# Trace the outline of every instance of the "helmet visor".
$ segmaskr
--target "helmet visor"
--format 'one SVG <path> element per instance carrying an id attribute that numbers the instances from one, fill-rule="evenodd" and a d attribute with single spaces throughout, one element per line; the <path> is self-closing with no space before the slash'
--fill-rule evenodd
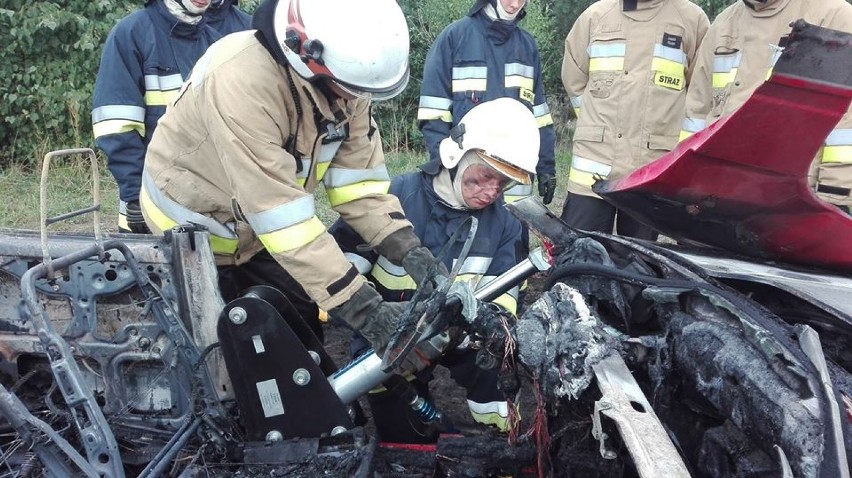
<path id="1" fill-rule="evenodd" d="M 477 156 L 494 169 L 496 170 L 516 184 L 527 185 L 531 185 L 531 179 L 529 174 L 525 171 L 509 164 L 500 158 L 490 154 L 486 151 L 480 150 L 476 150 Z"/>

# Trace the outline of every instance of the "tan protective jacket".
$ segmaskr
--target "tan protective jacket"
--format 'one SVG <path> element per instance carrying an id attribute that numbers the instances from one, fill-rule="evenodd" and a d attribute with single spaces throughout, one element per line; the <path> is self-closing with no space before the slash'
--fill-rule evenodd
<path id="1" fill-rule="evenodd" d="M 571 193 L 595 196 L 590 189 L 596 178 L 620 177 L 656 159 L 676 145 L 683 116 L 686 89 L 692 76 L 694 56 L 709 24 L 706 14 L 698 6 L 687 0 L 657 0 L 639 1 L 635 11 L 623 11 L 622 0 L 600 0 L 582 13 L 565 39 L 565 53 L 562 66 L 562 81 L 578 116 L 573 141 L 573 154 L 568 189 Z"/>
<path id="2" fill-rule="evenodd" d="M 212 247 L 220 264 L 242 264 L 265 247 L 323 309 L 328 310 L 347 301 L 365 281 L 346 259 L 316 214 L 313 192 L 322 179 L 332 207 L 371 245 L 376 245 L 393 232 L 412 225 L 405 219 L 397 198 L 387 194 L 389 183 L 379 134 L 371 117 L 368 100 L 330 102 L 317 88 L 277 62 L 254 36 L 254 30 L 229 35 L 212 46 L 196 65 L 191 76 L 161 120 L 147 152 L 140 202 L 151 230 L 164 231 L 178 224 L 197 223 L 209 227 Z M 349 132 L 346 139 L 334 141 L 337 133 Z"/>
<path id="3" fill-rule="evenodd" d="M 800 18 L 812 24 L 852 33 L 852 6 L 844 0 L 770 0 L 763 4 L 751 1 L 753 8 L 741 0 L 726 8 L 714 21 L 699 51 L 693 80 L 688 93 L 686 115 L 681 136 L 685 137 L 739 108 L 768 77 L 782 50 L 792 22 Z M 813 165 L 810 179 L 812 186 L 819 182 L 819 196 L 831 203 L 842 205 L 852 205 L 849 194 L 852 183 L 852 116 L 848 112 L 828 138 Z"/>

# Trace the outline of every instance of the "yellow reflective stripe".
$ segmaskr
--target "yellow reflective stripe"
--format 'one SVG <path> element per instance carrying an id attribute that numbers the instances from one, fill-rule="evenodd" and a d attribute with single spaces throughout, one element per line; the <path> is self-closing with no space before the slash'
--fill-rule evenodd
<path id="1" fill-rule="evenodd" d="M 139 196 L 140 204 L 148 217 L 160 231 L 167 231 L 179 225 L 159 209 L 150 198 L 147 192 L 146 188 L 143 183 Z M 211 249 L 214 254 L 221 254 L 230 255 L 236 253 L 238 246 L 238 240 L 235 239 L 225 238 L 209 233 Z M 124 228 L 126 228 L 126 218 Z M 121 219 L 118 224 L 121 225 Z"/>
<path id="2" fill-rule="evenodd" d="M 551 114 L 547 112 L 547 114 L 537 117 L 536 118 L 536 122 L 539 128 L 551 125 L 553 124 L 553 119 Z"/>
<path id="3" fill-rule="evenodd" d="M 320 181 L 322 180 L 329 167 L 331 164 L 331 162 L 319 162 L 317 163 L 316 174 L 317 180 Z"/>
<path id="4" fill-rule="evenodd" d="M 580 109 L 581 108 L 578 107 L 574 108 L 575 117 L 578 118 L 579 118 L 580 113 Z"/>
<path id="5" fill-rule="evenodd" d="M 569 171 L 568 180 L 580 184 L 584 186 L 592 186 L 596 180 L 594 174 L 586 172 L 573 168 Z"/>
<path id="6" fill-rule="evenodd" d="M 492 302 L 503 307 L 507 310 L 513 314 L 517 314 L 517 299 L 508 293 L 504 293 L 495 299 L 490 302 Z"/>
<path id="7" fill-rule="evenodd" d="M 141 208 L 142 208 L 147 216 L 155 225 L 160 231 L 167 231 L 178 225 L 177 223 L 162 212 L 151 200 L 143 183 L 140 193 L 139 199 Z"/>
<path id="8" fill-rule="evenodd" d="M 318 317 L 319 321 L 324 323 L 328 322 L 329 318 L 328 313 L 324 310 L 320 308 L 319 310 L 318 308 Z"/>
<path id="9" fill-rule="evenodd" d="M 682 141 L 688 138 L 694 134 L 694 132 L 689 131 L 685 130 L 681 130 L 679 136 L 679 141 Z"/>
<path id="10" fill-rule="evenodd" d="M 468 79 L 452 80 L 452 92 L 477 91 L 485 91 L 487 88 L 487 79 L 477 79 Z"/>
<path id="11" fill-rule="evenodd" d="M 347 203 L 357 199 L 371 195 L 380 195 L 387 194 L 390 185 L 390 181 L 367 181 L 353 184 L 346 186 L 326 189 L 327 196 L 332 207 Z"/>
<path id="12" fill-rule="evenodd" d="M 381 265 L 375 264 L 371 272 L 371 274 L 376 282 L 380 284 L 387 289 L 400 291 L 407 290 L 413 290 L 417 288 L 415 281 L 409 275 L 401 276 L 397 276 L 390 273 L 380 266 Z"/>
<path id="13" fill-rule="evenodd" d="M 737 73 L 737 67 L 727 72 L 720 72 L 712 74 L 712 88 L 723 88 L 735 80 Z"/>
<path id="14" fill-rule="evenodd" d="M 258 235 L 259 239 L 270 253 L 276 253 L 287 252 L 298 248 L 310 243 L 326 231 L 325 226 L 315 215 L 308 220 L 295 225 L 283 228 L 273 232 Z"/>
<path id="15" fill-rule="evenodd" d="M 418 108 L 417 119 L 425 121 L 434 120 L 441 120 L 448 123 L 452 123 L 452 114 L 450 111 L 438 109 L 426 108 Z"/>
<path id="16" fill-rule="evenodd" d="M 534 86 L 534 82 L 533 78 L 516 75 L 510 76 L 505 76 L 505 88 L 512 88 L 516 87 L 520 88 L 524 88 L 532 90 Z"/>
<path id="17" fill-rule="evenodd" d="M 652 59 L 652 70 L 668 74 L 674 76 L 683 76 L 685 68 L 683 64 L 671 60 L 655 57 Z"/>
<path id="18" fill-rule="evenodd" d="M 109 120 L 103 121 L 93 124 L 93 133 L 95 138 L 97 138 L 108 135 L 122 133 L 136 130 L 140 136 L 144 137 L 146 132 L 145 126 L 143 122 L 124 120 L 120 120 Z"/>
<path id="19" fill-rule="evenodd" d="M 624 57 L 603 57 L 599 58 L 590 58 L 589 69 L 590 72 L 601 71 L 614 71 L 623 70 L 624 64 Z"/>
<path id="20" fill-rule="evenodd" d="M 306 183 L 307 179 L 308 178 L 297 178 L 297 182 L 300 186 L 304 187 Z"/>
<path id="21" fill-rule="evenodd" d="M 824 146 L 821 161 L 823 163 L 840 163 L 847 164 L 852 163 L 852 145 L 847 145 L 843 146 Z"/>
<path id="22" fill-rule="evenodd" d="M 169 104 L 177 97 L 180 90 L 161 91 L 154 90 L 145 92 L 145 104 L 151 106 L 165 106 Z"/>
<path id="23" fill-rule="evenodd" d="M 773 68 L 769 68 L 766 75 L 765 80 L 767 80 L 768 81 L 772 74 L 773 70 Z"/>

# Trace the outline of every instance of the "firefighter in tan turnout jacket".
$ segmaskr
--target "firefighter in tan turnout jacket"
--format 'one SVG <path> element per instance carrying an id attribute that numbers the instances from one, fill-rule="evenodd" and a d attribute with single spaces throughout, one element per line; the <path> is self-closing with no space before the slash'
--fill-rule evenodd
<path id="1" fill-rule="evenodd" d="M 386 303 L 346 259 L 316 214 L 313 191 L 322 180 L 331 205 L 348 224 L 390 261 L 402 266 L 419 284 L 434 256 L 421 246 L 395 197 L 386 193 L 390 183 L 381 146 L 381 138 L 372 119 L 370 99 L 392 98 L 408 84 L 408 30 L 403 14 L 394 0 L 357 1 L 353 0 L 267 0 L 254 16 L 254 30 L 228 35 L 206 52 L 161 120 L 147 153 L 140 204 L 150 229 L 159 233 L 180 224 L 193 223 L 208 227 L 218 266 L 223 297 L 228 300 L 241 290 L 256 283 L 274 285 L 281 289 L 316 330 L 318 306 L 344 320 L 368 339 L 377 351 L 384 348 L 407 304 Z M 362 28 L 375 22 L 383 28 Z"/>
<path id="2" fill-rule="evenodd" d="M 751 95 L 771 74 L 771 70 L 784 48 L 791 23 L 801 18 L 810 23 L 852 33 L 852 5 L 843 0 L 740 0 L 725 9 L 715 20 L 700 48 L 688 97 L 686 114 L 681 137 L 686 137 L 718 119 L 732 113 L 744 103 Z M 814 163 L 809 180 L 822 199 L 849 210 L 852 184 L 852 115 L 847 113 L 827 138 Z"/>
<path id="3" fill-rule="evenodd" d="M 573 153 L 566 199 L 562 215 L 567 224 L 580 229 L 612 233 L 617 211 L 593 193 L 591 187 L 597 178 L 613 178 L 622 176 L 658 158 L 676 145 L 696 51 L 709 25 L 707 17 L 698 6 L 687 0 L 601 0 L 591 6 L 580 15 L 565 40 L 565 53 L 562 66 L 562 80 L 578 118 L 573 139 Z M 656 232 L 625 215 L 617 214 L 617 233 L 649 240 L 656 237 Z"/>

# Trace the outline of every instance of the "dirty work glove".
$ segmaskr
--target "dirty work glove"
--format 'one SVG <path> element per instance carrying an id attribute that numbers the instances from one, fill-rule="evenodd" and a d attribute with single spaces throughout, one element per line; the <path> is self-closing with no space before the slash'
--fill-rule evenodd
<path id="1" fill-rule="evenodd" d="M 119 222 L 119 232 L 126 233 L 151 234 L 150 230 L 145 222 L 139 201 L 130 201 L 126 203 L 126 210 L 122 218 L 120 213 Z"/>
<path id="2" fill-rule="evenodd" d="M 428 295 L 433 291 L 434 284 L 430 283 L 424 284 L 426 278 L 430 267 L 438 261 L 436 259 L 428 248 L 419 245 L 407 253 L 402 260 L 402 266 L 420 288 Z M 445 280 L 449 276 L 449 272 L 443 263 L 437 263 L 437 277 L 440 282 L 441 278 Z"/>
<path id="3" fill-rule="evenodd" d="M 347 302 L 329 311 L 332 316 L 342 319 L 365 338 L 379 354 L 383 353 L 394 332 L 396 332 L 398 322 L 408 306 L 407 302 L 392 303 L 384 301 L 377 291 L 366 282 Z"/>
<path id="4" fill-rule="evenodd" d="M 542 198 L 542 202 L 546 205 L 550 204 L 553 199 L 556 187 L 556 179 L 554 175 L 547 173 L 539 174 L 537 178 L 538 184 L 538 190 L 539 194 Z"/>

